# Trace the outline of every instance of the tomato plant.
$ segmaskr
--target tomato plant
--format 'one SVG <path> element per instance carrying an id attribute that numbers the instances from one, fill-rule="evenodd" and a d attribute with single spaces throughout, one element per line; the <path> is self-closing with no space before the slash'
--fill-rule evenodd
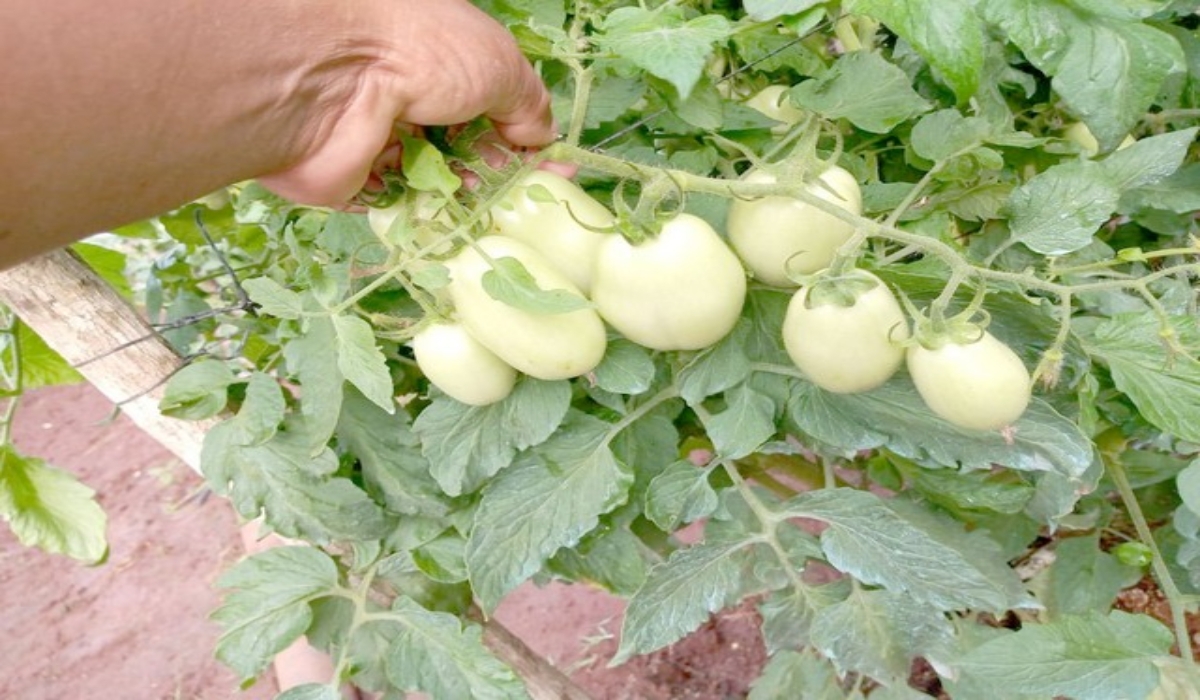
<path id="1" fill-rule="evenodd" d="M 210 488 L 279 533 L 311 544 L 258 554 L 229 571 L 219 656 L 249 681 L 302 632 L 334 658 L 338 679 L 289 696 L 333 698 L 341 681 L 393 696 L 417 690 L 437 698 L 525 698 L 525 685 L 480 640 L 479 621 L 520 585 L 554 579 L 599 586 L 627 599 L 616 661 L 667 648 L 740 600 L 754 601 L 769 659 L 750 697 L 911 698 L 1146 698 L 1196 686 L 1191 625 L 1200 588 L 1200 332 L 1197 321 L 1200 53 L 1194 2 L 1081 3 L 1050 0 L 775 2 L 488 0 L 477 3 L 509 25 L 552 91 L 564 138 L 531 158 L 578 166 L 577 185 L 550 181 L 525 160 L 495 168 L 473 154 L 477 128 L 431 133 L 407 171 L 391 174 L 405 201 L 443 201 L 433 220 L 375 236 L 364 214 L 293 207 L 250 182 L 231 188 L 227 206 L 191 205 L 124 232 L 165 236 L 162 259 L 142 268 L 147 309 L 179 316 L 213 305 L 214 254 L 194 230 L 197 215 L 217 237 L 257 310 L 171 336 L 181 349 L 225 356 L 226 371 L 171 382 L 169 397 L 232 415 L 208 434 L 203 462 Z M 432 391 L 409 347 L 424 323 L 453 315 L 488 350 L 523 374 L 503 400 L 476 407 Z M 965 313 L 990 320 L 985 332 L 909 347 L 909 366 L 893 370 L 905 323 L 926 319 L 943 332 Z M 1117 592 L 1142 580 L 1162 592 L 1167 615 L 1118 609 Z M 744 101 L 770 85 L 798 114 L 777 120 Z M 843 287 L 803 293 L 789 321 L 793 289 L 826 266 Z M 1065 141 L 1065 127 L 1082 121 L 1097 141 L 1092 158 Z M 464 189 L 452 172 L 474 171 L 479 186 Z M 666 201 L 683 211 L 657 232 Z M 882 297 L 889 290 L 906 303 L 903 315 Z M 676 537 L 690 523 L 702 540 Z M 410 246 L 416 229 L 433 237 Z"/>
<path id="2" fill-rule="evenodd" d="M 769 196 L 760 199 L 736 200 L 730 204 L 727 225 L 729 237 L 734 247 L 759 280 L 775 286 L 794 286 L 792 275 L 813 273 L 830 265 L 839 247 L 847 243 L 855 233 L 854 225 L 802 200 L 788 197 Z M 854 214 L 862 213 L 862 196 L 858 185 L 851 174 L 835 164 L 823 171 L 807 189 L 809 194 L 832 203 Z M 746 183 L 771 184 L 777 181 L 776 175 L 757 170 L 746 177 Z"/>
<path id="3" fill-rule="evenodd" d="M 414 358 L 421 371 L 429 381 L 454 399 L 470 405 L 481 406 L 498 402 L 510 394 L 517 379 L 516 371 L 475 339 L 460 323 L 431 323 L 414 336 L 411 343 Z"/>

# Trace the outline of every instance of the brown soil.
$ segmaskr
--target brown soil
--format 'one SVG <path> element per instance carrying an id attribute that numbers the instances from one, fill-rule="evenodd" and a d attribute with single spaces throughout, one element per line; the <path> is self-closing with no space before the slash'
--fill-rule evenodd
<path id="1" fill-rule="evenodd" d="M 21 547 L 2 524 L 0 530 L 0 697 L 27 700 L 227 700 L 267 700 L 278 691 L 269 677 L 247 691 L 238 691 L 234 676 L 211 657 L 218 629 L 207 617 L 219 602 L 211 583 L 242 554 L 237 520 L 223 499 L 205 497 L 199 478 L 124 418 L 111 421 L 111 405 L 89 386 L 77 386 L 38 391 L 23 401 L 14 430 L 18 448 L 78 474 L 97 491 L 109 518 L 110 557 L 106 564 L 91 568 Z M 728 612 L 676 646 L 612 669 L 606 667 L 615 651 L 623 604 L 606 594 L 586 587 L 554 584 L 542 589 L 524 586 L 508 598 L 496 616 L 538 652 L 553 661 L 598 700 L 724 700 L 743 697 L 765 660 L 755 611 L 747 606 Z"/>

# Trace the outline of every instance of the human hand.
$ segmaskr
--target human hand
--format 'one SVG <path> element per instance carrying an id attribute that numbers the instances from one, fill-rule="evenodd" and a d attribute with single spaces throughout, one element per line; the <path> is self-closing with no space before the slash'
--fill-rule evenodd
<path id="1" fill-rule="evenodd" d="M 364 15 L 363 35 L 352 38 L 361 44 L 350 49 L 353 55 L 369 52 L 350 66 L 330 65 L 329 97 L 322 100 L 295 162 L 284 170 L 260 178 L 261 183 L 282 196 L 301 203 L 327 205 L 343 203 L 361 190 L 378 158 L 395 144 L 395 128 L 399 125 L 447 125 L 465 122 L 483 114 L 490 119 L 502 144 L 517 147 L 537 147 L 551 142 L 556 136 L 546 89 L 505 28 L 464 0 L 394 0 L 354 7 Z"/>

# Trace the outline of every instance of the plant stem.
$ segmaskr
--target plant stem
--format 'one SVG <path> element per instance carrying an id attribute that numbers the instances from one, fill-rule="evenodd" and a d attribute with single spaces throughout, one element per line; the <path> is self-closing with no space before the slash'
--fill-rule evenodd
<path id="1" fill-rule="evenodd" d="M 1135 526 L 1139 538 L 1152 552 L 1152 566 L 1156 579 L 1170 606 L 1178 646 L 1182 657 L 1188 665 L 1195 666 L 1195 661 L 1183 603 L 1180 591 L 1173 579 L 1146 519 L 1118 456 L 1114 455 L 1104 454 L 1103 459 L 1109 475 L 1117 487 L 1121 499 Z"/>

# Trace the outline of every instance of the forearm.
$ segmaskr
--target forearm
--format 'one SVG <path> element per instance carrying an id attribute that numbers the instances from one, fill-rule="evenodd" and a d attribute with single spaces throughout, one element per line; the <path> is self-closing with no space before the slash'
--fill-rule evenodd
<path id="1" fill-rule="evenodd" d="M 99 3 L 92 0 L 9 0 L 0 6 L 0 169 L 0 266 L 92 232 L 159 213 L 225 184 L 287 168 L 315 143 L 358 85 L 351 73 L 374 58 L 349 13 L 358 0 L 117 0 Z"/>

